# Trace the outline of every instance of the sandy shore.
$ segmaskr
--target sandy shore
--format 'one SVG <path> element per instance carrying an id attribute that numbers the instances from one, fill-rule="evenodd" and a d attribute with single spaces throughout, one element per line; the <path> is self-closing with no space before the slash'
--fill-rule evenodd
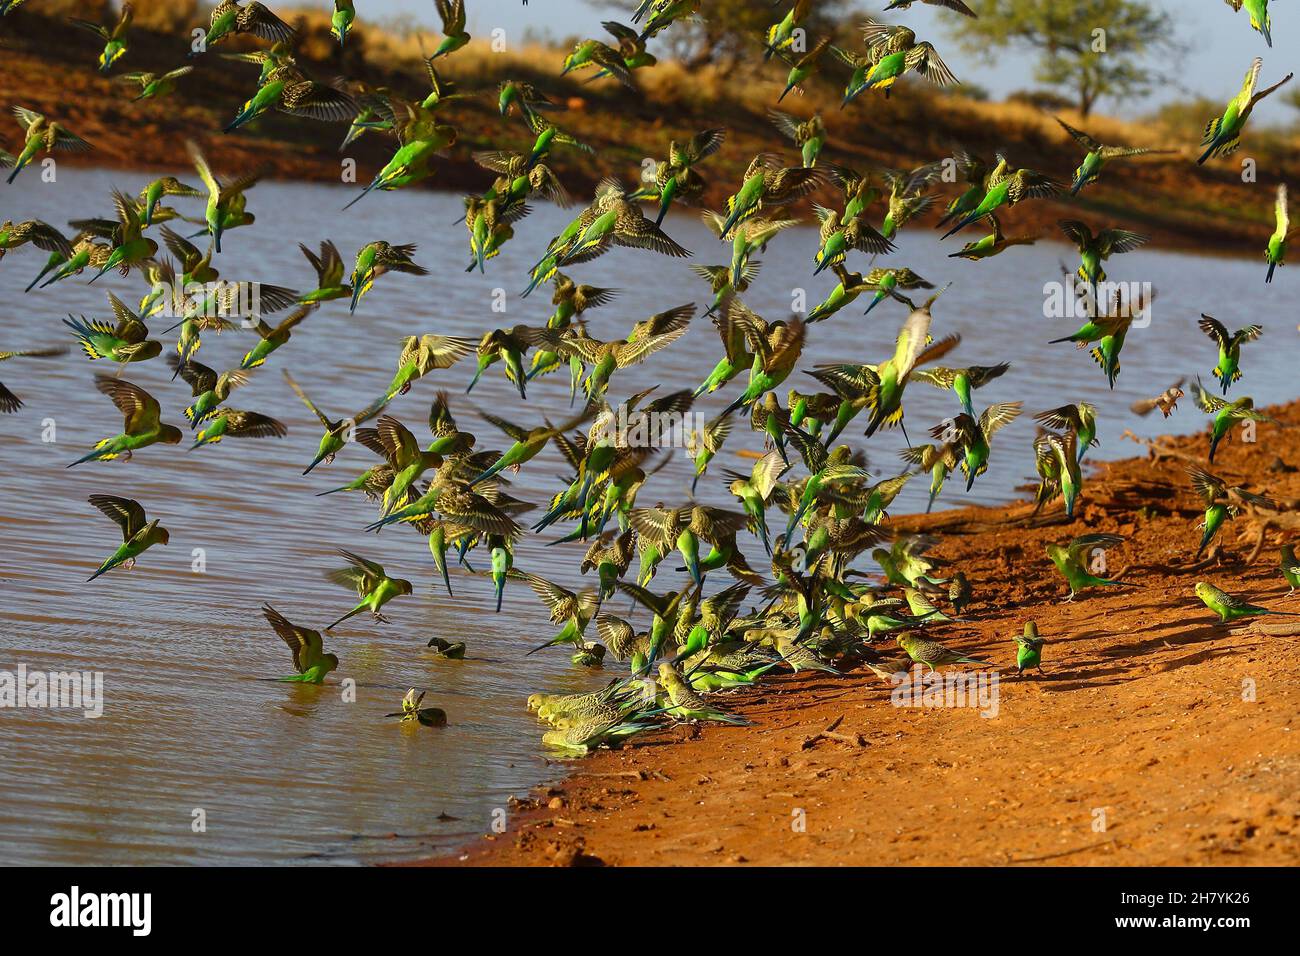
<path id="1" fill-rule="evenodd" d="M 1279 616 L 1223 627 L 1191 593 L 1201 579 L 1272 609 L 1300 612 L 1277 568 L 1279 542 L 1296 532 L 1271 529 L 1251 562 L 1261 522 L 1244 515 L 1229 528 L 1205 564 L 1193 565 L 1200 511 L 1183 469 L 1205 457 L 1206 436 L 1164 439 L 1166 453 L 1099 465 L 1085 485 L 1082 513 L 1068 524 L 1059 512 L 1034 520 L 1028 504 L 893 519 L 896 529 L 945 532 L 938 554 L 960 563 L 976 587 L 967 622 L 944 626 L 936 639 L 992 662 L 999 671 L 996 717 L 968 707 L 891 707 L 891 685 L 868 672 L 783 675 L 725 699 L 752 727 L 680 726 L 644 735 L 621 751 L 598 751 L 516 808 L 508 830 L 431 865 L 1007 865 L 1279 865 L 1300 860 L 1300 621 Z M 1212 470 L 1219 475 L 1281 498 L 1294 509 L 1299 483 L 1300 429 L 1261 426 L 1258 443 L 1223 446 Z M 1068 591 L 1044 555 L 1043 545 L 1097 530 L 1124 534 L 1129 541 L 1109 556 L 1111 571 L 1135 583 L 1062 603 Z M 1013 636 L 1032 618 L 1047 639 L 1042 674 L 1016 676 Z M 1287 424 L 1300 426 L 1300 402 L 1274 411 Z M 1199 414 L 1187 399 L 1180 416 Z"/>

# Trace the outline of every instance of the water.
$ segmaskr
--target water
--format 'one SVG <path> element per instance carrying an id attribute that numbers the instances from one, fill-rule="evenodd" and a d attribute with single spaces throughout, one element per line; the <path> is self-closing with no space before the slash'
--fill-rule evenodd
<path id="1" fill-rule="evenodd" d="M 290 426 L 285 440 L 232 440 L 188 454 L 182 446 L 146 449 L 131 462 L 65 467 L 99 438 L 118 433 L 122 420 L 90 380 L 109 363 L 80 357 L 5 362 L 0 378 L 27 403 L 19 414 L 0 417 L 1 564 L 7 624 L 0 633 L 0 669 L 104 671 L 106 707 L 98 720 L 65 710 L 0 711 L 0 863 L 243 863 L 318 860 L 345 863 L 418 857 L 474 839 L 513 795 L 556 773 L 539 749 L 539 728 L 522 706 L 527 692 L 590 690 L 613 673 L 574 669 L 563 652 L 522 653 L 555 633 L 531 591 L 512 583 L 501 615 L 492 614 L 490 583 L 460 574 L 454 601 L 441 588 L 423 538 L 402 528 L 364 535 L 374 508 L 360 496 L 311 494 L 347 481 L 375 460 L 359 447 L 303 478 L 320 430 L 279 374 L 287 367 L 327 413 L 342 418 L 382 392 L 393 372 L 400 336 L 430 332 L 474 336 L 487 328 L 545 321 L 549 292 L 518 300 L 527 269 L 569 214 L 541 204 L 484 276 L 461 272 L 468 258 L 458 198 L 424 191 L 372 197 L 341 215 L 352 188 L 265 182 L 249 195 L 259 225 L 228 234 L 221 275 L 308 289 L 314 277 L 295 245 L 332 237 L 348 262 L 365 241 L 415 242 L 433 277 L 383 276 L 352 319 L 341 301 L 318 310 L 234 399 L 232 406 L 271 413 Z M 1243 390 L 1264 403 L 1293 398 L 1291 349 L 1294 319 L 1278 310 L 1291 275 L 1265 290 L 1262 264 L 1141 251 L 1112 260 L 1112 279 L 1151 282 L 1159 291 L 1150 328 L 1131 332 L 1114 393 L 1087 354 L 1046 340 L 1073 331 L 1078 320 L 1045 320 L 1042 288 L 1072 251 L 1048 241 L 979 264 L 944 258 L 959 239 L 940 244 L 920 228 L 904 232 L 892 261 L 953 287 L 935 306 L 935 334 L 962 332 L 965 342 L 950 360 L 968 365 L 1013 361 L 1013 372 L 977 393 L 977 404 L 1023 399 L 1027 413 L 1077 400 L 1094 401 L 1102 411 L 1100 457 L 1134 454 L 1138 448 L 1118 438 L 1125 427 L 1149 435 L 1203 424 L 1189 396 L 1171 422 L 1129 415 L 1128 403 L 1214 365 L 1214 347 L 1194 327 L 1202 310 L 1233 327 L 1261 321 L 1267 336 L 1245 350 Z M 339 546 L 356 550 L 417 583 L 417 595 L 390 604 L 391 626 L 374 626 L 363 618 L 326 639 L 343 663 L 324 688 L 260 682 L 290 672 L 287 651 L 258 612 L 268 600 L 293 621 L 319 628 L 352 605 L 351 595 L 324 580 Z M 137 303 L 143 286 L 137 277 L 69 280 L 28 296 L 20 294 L 45 256 L 26 249 L 0 262 L 0 349 L 69 341 L 59 320 L 69 313 L 106 318 L 106 289 Z M 486 408 L 528 427 L 567 409 L 567 375 L 535 382 L 525 406 L 495 366 L 465 399 L 472 360 L 422 381 L 389 408 L 420 436 L 435 388 L 448 388 L 461 427 L 479 435 L 479 447 L 505 447 L 505 439 L 473 412 Z M 612 305 L 588 313 L 593 336 L 619 338 L 637 318 L 706 295 L 685 263 L 638 251 L 617 250 L 570 273 L 581 281 L 622 289 Z M 57 186 L 28 173 L 0 194 L 0 218 L 66 219 L 109 212 L 109 187 L 138 191 L 147 174 L 61 169 Z M 866 299 L 813 328 L 801 367 L 829 361 L 879 361 L 888 354 L 906 310 L 889 302 L 863 320 Z M 789 311 L 796 286 L 815 305 L 835 281 L 810 277 L 816 232 L 800 228 L 775 240 L 746 302 L 771 320 Z M 136 498 L 171 530 L 171 544 L 147 552 L 137 570 L 84 580 L 117 543 L 117 530 L 85 501 L 97 491 Z M 697 384 L 721 354 L 713 327 L 702 320 L 676 346 L 615 377 L 612 398 L 658 383 L 662 392 Z M 999 503 L 1033 475 L 1028 414 L 996 436 L 990 469 L 967 498 L 954 479 L 941 502 Z M 580 547 L 549 548 L 531 537 L 518 547 L 517 565 L 575 586 Z M 157 359 L 124 373 L 161 399 L 165 420 L 180 425 L 189 390 Z M 955 409 L 953 396 L 916 382 L 906 392 L 907 422 L 913 441 Z M 446 729 L 411 727 L 382 719 L 413 684 L 450 715 Z M 691 214 L 670 217 L 667 228 L 704 263 L 725 262 L 729 252 Z M 515 494 L 543 504 L 567 469 L 550 449 L 519 476 Z M 641 504 L 684 500 L 690 465 L 678 452 L 641 492 Z M 253 339 L 245 332 L 206 336 L 198 359 L 218 370 L 235 366 Z M 718 477 L 724 467 L 749 469 L 732 451 L 758 442 L 740 427 L 699 490 L 703 501 L 729 504 Z M 870 440 L 870 468 L 881 477 L 899 473 L 897 431 Z M 442 661 L 423 648 L 431 635 L 469 642 L 468 660 Z M 926 480 L 912 481 L 894 510 L 901 514 L 924 507 Z M 356 702 L 344 702 L 338 678 L 356 679 Z M 739 386 L 699 406 L 715 415 Z M 491 311 L 496 288 L 507 290 L 507 314 Z M 191 571 L 196 547 L 206 552 L 206 573 Z M 813 380 L 798 374 L 789 384 L 811 392 Z M 859 441 L 865 419 L 844 433 Z M 50 419 L 57 441 L 41 440 Z M 207 831 L 193 830 L 201 808 Z"/>

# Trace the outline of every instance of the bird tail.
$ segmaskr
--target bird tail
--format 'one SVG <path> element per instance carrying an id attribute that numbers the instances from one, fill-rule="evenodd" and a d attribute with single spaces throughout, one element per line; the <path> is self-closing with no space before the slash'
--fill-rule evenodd
<path id="1" fill-rule="evenodd" d="M 325 628 L 326 631 L 332 630 L 335 627 L 356 615 L 365 609 L 366 605 L 362 602 Z"/>
<path id="2" fill-rule="evenodd" d="M 1270 260 L 1266 277 L 1266 283 L 1272 283 L 1277 263 Z"/>
<path id="3" fill-rule="evenodd" d="M 87 579 L 87 583 L 94 580 L 103 574 L 123 563 L 121 559 L 111 559 L 103 564 Z"/>
<path id="4" fill-rule="evenodd" d="M 118 457 L 117 453 L 105 453 L 101 450 L 108 444 L 109 439 L 103 439 L 95 444 L 94 448 L 85 455 L 67 466 L 67 468 L 93 460 L 111 460 Z"/>

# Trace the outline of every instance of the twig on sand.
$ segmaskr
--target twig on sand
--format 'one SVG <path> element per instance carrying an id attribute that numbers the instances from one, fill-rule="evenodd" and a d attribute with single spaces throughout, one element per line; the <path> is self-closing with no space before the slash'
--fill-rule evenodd
<path id="1" fill-rule="evenodd" d="M 868 746 L 868 742 L 862 734 L 855 734 L 849 735 L 836 732 L 838 727 L 844 719 L 844 715 L 839 715 L 825 729 L 806 738 L 800 743 L 800 750 L 807 750 L 814 746 L 823 739 L 828 739 L 847 744 L 860 748 Z"/>

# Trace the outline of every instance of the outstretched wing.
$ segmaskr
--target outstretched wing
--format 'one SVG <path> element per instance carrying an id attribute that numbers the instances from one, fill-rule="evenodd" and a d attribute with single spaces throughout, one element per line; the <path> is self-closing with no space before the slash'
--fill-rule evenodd
<path id="1" fill-rule="evenodd" d="M 88 501 L 121 528 L 124 542 L 130 540 L 147 522 L 146 514 L 142 506 L 135 500 L 110 495 L 94 494 L 89 496 Z"/>

